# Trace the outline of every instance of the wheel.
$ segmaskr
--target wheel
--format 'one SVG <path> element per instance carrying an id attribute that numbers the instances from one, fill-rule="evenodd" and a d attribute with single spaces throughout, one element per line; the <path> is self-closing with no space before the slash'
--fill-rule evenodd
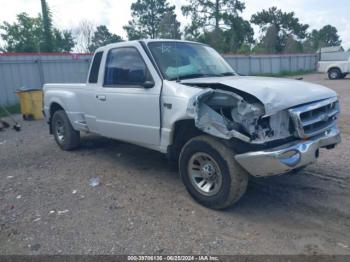
<path id="1" fill-rule="evenodd" d="M 80 132 L 73 129 L 73 128 L 66 114 L 63 110 L 59 110 L 54 113 L 52 120 L 52 128 L 56 143 L 58 144 L 61 149 L 68 151 L 72 150 L 78 147 L 80 143 Z"/>
<path id="2" fill-rule="evenodd" d="M 228 148 L 216 139 L 212 137 L 204 135 L 193 138 L 185 144 L 180 154 L 179 163 L 179 169 L 182 180 L 187 190 L 194 199 L 201 204 L 207 207 L 215 209 L 223 209 L 229 207 L 239 200 L 246 190 L 248 182 L 248 173 L 240 167 L 234 158 L 234 152 Z"/>
<path id="3" fill-rule="evenodd" d="M 333 68 L 329 70 L 328 73 L 328 78 L 331 80 L 333 80 L 341 78 L 342 75 L 340 70 L 337 68 Z"/>

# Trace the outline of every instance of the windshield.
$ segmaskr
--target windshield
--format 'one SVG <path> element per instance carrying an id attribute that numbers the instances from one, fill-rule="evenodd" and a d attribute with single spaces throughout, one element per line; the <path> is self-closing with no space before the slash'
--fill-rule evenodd
<path id="1" fill-rule="evenodd" d="M 150 50 L 165 79 L 172 80 L 213 76 L 224 76 L 235 75 L 235 73 L 228 63 L 212 48 L 208 46 L 200 44 L 184 42 L 153 42 L 148 44 Z"/>

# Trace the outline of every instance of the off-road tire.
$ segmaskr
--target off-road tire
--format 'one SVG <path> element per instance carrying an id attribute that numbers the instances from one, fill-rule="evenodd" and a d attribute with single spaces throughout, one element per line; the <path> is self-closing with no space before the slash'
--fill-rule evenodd
<path id="1" fill-rule="evenodd" d="M 180 154 L 179 163 L 179 171 L 183 182 L 188 192 L 196 201 L 205 206 L 214 209 L 224 209 L 230 207 L 240 199 L 245 192 L 248 184 L 248 173 L 235 161 L 234 156 L 236 154 L 217 139 L 213 137 L 204 135 L 193 138 L 184 145 Z M 203 152 L 213 158 L 221 171 L 222 177 L 222 183 L 219 191 L 214 196 L 207 196 L 202 194 L 193 186 L 188 170 L 189 162 L 192 156 L 199 152 Z"/>
<path id="2" fill-rule="evenodd" d="M 66 151 L 70 151 L 75 149 L 79 147 L 80 143 L 80 132 L 73 129 L 73 128 L 64 110 L 59 110 L 54 113 L 54 114 L 52 118 L 52 129 L 55 139 L 56 142 L 61 149 Z M 57 130 L 59 126 L 64 130 L 63 141 L 60 137 L 57 131 Z"/>

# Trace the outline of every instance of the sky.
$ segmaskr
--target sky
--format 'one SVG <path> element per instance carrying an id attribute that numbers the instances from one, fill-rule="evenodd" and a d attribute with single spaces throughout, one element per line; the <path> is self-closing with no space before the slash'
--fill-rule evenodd
<path id="1" fill-rule="evenodd" d="M 330 24 L 336 27 L 340 36 L 343 41 L 342 44 L 345 49 L 350 49 L 350 0 L 249 0 L 245 0 L 246 8 L 242 14 L 245 19 L 249 20 L 252 14 L 272 6 L 276 6 L 284 11 L 289 12 L 293 11 L 302 23 L 310 24 L 310 29 L 321 29 L 325 24 Z M 71 29 L 76 28 L 81 20 L 89 20 L 98 25 L 102 24 L 107 26 L 111 32 L 115 33 L 126 39 L 126 35 L 123 27 L 130 19 L 130 9 L 131 3 L 136 0 L 47 0 L 49 6 L 53 14 L 53 21 L 55 26 L 61 29 Z M 11 22 L 15 21 L 16 15 L 21 12 L 25 12 L 35 17 L 41 10 L 40 0 L 0 0 L 0 22 L 6 21 Z M 183 27 L 189 20 L 181 15 L 181 6 L 186 4 L 187 0 L 169 0 L 170 3 L 176 6 L 176 12 Z M 255 37 L 259 37 L 259 27 L 254 27 L 255 33 Z"/>

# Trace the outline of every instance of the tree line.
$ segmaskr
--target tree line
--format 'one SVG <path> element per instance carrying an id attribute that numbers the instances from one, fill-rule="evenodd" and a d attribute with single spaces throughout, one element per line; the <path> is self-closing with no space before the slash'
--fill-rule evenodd
<path id="1" fill-rule="evenodd" d="M 188 4 L 181 7 L 182 14 L 189 19 L 190 23 L 184 25 L 183 30 L 175 12 L 175 6 L 170 4 L 167 0 L 137 0 L 131 4 L 131 20 L 123 27 L 129 40 L 145 39 L 150 38 L 185 39 L 209 44 L 222 53 L 284 53 L 313 52 L 324 46 L 336 46 L 341 44 L 341 40 L 335 27 L 331 25 L 326 25 L 319 30 L 309 31 L 309 25 L 301 22 L 296 16 L 294 12 L 285 12 L 275 7 L 260 11 L 252 15 L 250 20 L 246 20 L 241 16 L 245 9 L 245 2 L 241 0 L 188 0 Z M 121 36 L 111 33 L 105 25 L 95 26 L 91 21 L 83 20 L 75 30 L 61 30 L 53 26 L 52 19 L 52 13 L 45 0 L 41 0 L 42 13 L 35 17 L 31 17 L 25 13 L 17 14 L 17 20 L 13 23 L 4 22 L 0 24 L 0 35 L 4 43 L 0 51 L 5 52 L 69 52 L 73 50 L 80 52 L 92 52 L 100 46 L 116 42 L 124 41 Z M 255 39 L 252 25 L 258 26 L 260 30 L 260 37 Z"/>

